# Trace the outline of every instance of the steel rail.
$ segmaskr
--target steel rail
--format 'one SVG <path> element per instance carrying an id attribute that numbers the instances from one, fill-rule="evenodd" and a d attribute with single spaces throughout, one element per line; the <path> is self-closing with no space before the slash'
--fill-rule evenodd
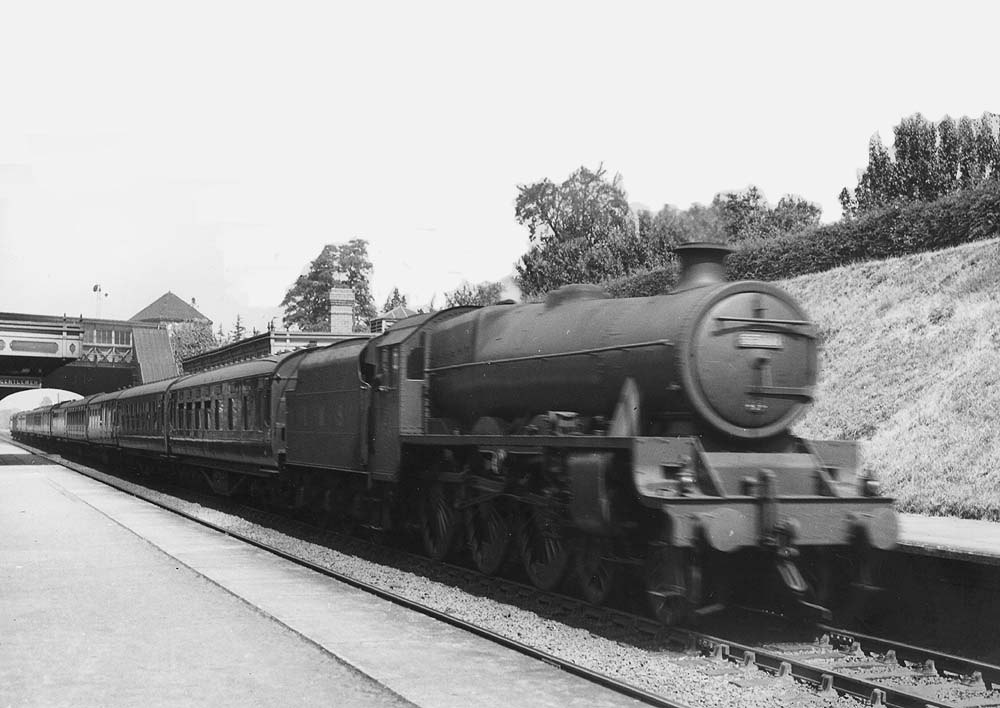
<path id="1" fill-rule="evenodd" d="M 974 676 L 978 674 L 988 689 L 1000 689 L 1000 666 L 956 656 L 946 653 L 897 642 L 884 638 L 864 634 L 848 629 L 838 628 L 826 625 L 819 625 L 820 630 L 842 638 L 846 641 L 858 641 L 864 646 L 878 652 L 894 651 L 897 659 L 914 663 L 926 663 L 930 660 L 938 674 L 950 673 L 958 676 Z"/>
<path id="2" fill-rule="evenodd" d="M 717 656 L 753 664 L 777 675 L 789 674 L 793 677 L 819 687 L 821 691 L 832 691 L 866 701 L 876 706 L 882 705 L 903 708 L 948 708 L 951 704 L 847 674 L 832 668 L 816 666 L 808 662 L 760 647 L 729 642 L 725 639 L 692 632 L 693 641 L 707 642 L 716 652 Z M 882 649 L 899 651 L 904 645 L 886 640 L 878 640 Z M 841 636 L 858 638 L 864 635 L 836 632 Z M 966 661 L 953 656 L 954 661 Z M 924 651 L 911 647 L 916 652 Z"/>

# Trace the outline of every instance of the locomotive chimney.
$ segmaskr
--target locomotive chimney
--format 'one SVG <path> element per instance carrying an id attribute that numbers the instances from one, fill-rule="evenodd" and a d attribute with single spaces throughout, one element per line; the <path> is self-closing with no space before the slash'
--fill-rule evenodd
<path id="1" fill-rule="evenodd" d="M 722 283 L 727 280 L 724 262 L 726 257 L 733 249 L 724 244 L 705 242 L 696 242 L 677 246 L 674 250 L 680 261 L 680 271 L 678 280 L 671 292 L 678 292 L 704 286 Z"/>

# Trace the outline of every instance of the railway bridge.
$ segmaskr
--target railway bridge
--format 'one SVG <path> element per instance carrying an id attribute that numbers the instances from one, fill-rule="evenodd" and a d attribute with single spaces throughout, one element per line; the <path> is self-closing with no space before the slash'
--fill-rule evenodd
<path id="1" fill-rule="evenodd" d="M 117 320 L 79 317 L 75 318 L 19 313 L 0 313 L 0 399 L 17 391 L 41 388 L 57 388 L 85 395 L 114 390 L 178 375 L 179 369 L 170 344 L 169 328 L 178 323 L 194 321 L 210 325 L 210 321 L 169 292 L 129 320 Z"/>
<path id="2" fill-rule="evenodd" d="M 58 369 L 72 362 L 80 360 L 83 355 L 84 328 L 81 322 L 64 318 L 27 315 L 15 313 L 0 313 L 0 399 L 18 391 L 46 387 L 45 379 Z"/>

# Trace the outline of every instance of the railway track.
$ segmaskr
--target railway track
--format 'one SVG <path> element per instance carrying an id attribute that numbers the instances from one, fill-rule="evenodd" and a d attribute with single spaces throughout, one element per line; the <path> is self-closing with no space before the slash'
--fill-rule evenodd
<path id="1" fill-rule="evenodd" d="M 951 706 L 966 708 L 1000 706 L 1000 667 L 832 627 L 818 627 L 816 641 L 786 640 L 737 641 L 727 636 L 680 629 L 668 629 L 650 619 L 622 610 L 594 607 L 569 596 L 542 592 L 531 586 L 503 578 L 485 577 L 464 566 L 438 564 L 406 551 L 367 543 L 259 509 L 242 507 L 235 511 L 246 520 L 283 531 L 306 541 L 339 547 L 368 557 L 373 562 L 390 564 L 500 602 L 514 604 L 544 618 L 581 628 L 612 642 L 629 644 L 730 689 L 731 694 L 747 695 L 747 704 L 800 706 L 836 703 L 910 707 Z M 657 688 L 654 678 L 640 670 L 628 677 L 607 674 L 563 655 L 556 649 L 543 649 L 498 630 L 457 616 L 454 608 L 439 608 L 376 583 L 366 581 L 235 530 L 231 524 L 218 523 L 159 498 L 155 490 L 142 491 L 141 485 L 60 458 L 57 462 L 197 522 L 350 585 L 485 638 L 652 706 L 681 706 L 692 705 Z M 209 495 L 197 502 L 228 514 L 233 512 L 232 502 Z M 758 702 L 753 695 L 768 696 Z"/>

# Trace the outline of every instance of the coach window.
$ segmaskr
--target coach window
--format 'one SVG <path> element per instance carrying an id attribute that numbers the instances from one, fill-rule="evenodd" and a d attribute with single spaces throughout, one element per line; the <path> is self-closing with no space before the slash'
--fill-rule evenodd
<path id="1" fill-rule="evenodd" d="M 249 409 L 249 397 L 245 394 L 242 398 L 241 417 L 243 430 L 250 430 Z"/>
<path id="2" fill-rule="evenodd" d="M 227 428 L 232 431 L 234 427 L 234 400 L 230 397 L 227 402 Z"/>
<path id="3" fill-rule="evenodd" d="M 197 430 L 201 428 L 202 407 L 202 403 L 200 400 L 195 402 L 194 407 L 195 414 L 194 415 L 194 428 Z"/>

